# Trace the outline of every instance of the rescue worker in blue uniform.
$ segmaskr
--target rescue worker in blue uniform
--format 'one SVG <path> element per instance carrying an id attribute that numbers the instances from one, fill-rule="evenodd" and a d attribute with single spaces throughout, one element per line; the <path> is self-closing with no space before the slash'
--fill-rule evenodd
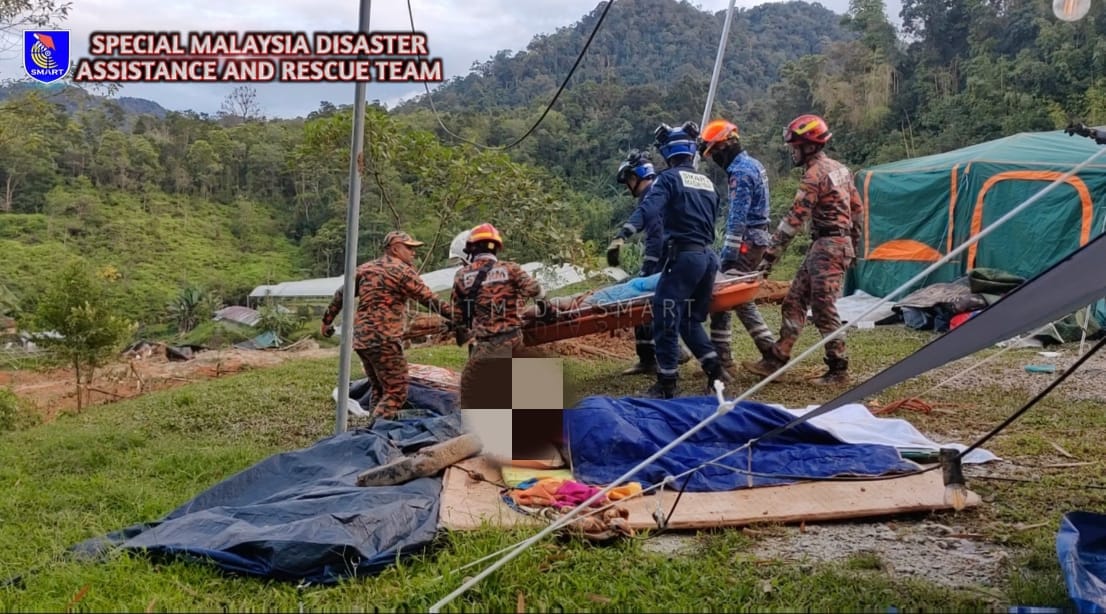
<path id="1" fill-rule="evenodd" d="M 660 172 L 640 205 L 645 216 L 659 215 L 662 221 L 663 241 L 660 275 L 652 303 L 654 338 L 657 361 L 657 383 L 645 394 L 659 398 L 676 397 L 678 378 L 679 339 L 682 338 L 707 375 L 709 394 L 715 380 L 725 380 L 720 360 L 703 326 L 708 317 L 719 260 L 713 248 L 716 221 L 719 215 L 719 198 L 712 181 L 693 167 L 699 129 L 694 122 L 688 121 L 676 129 L 662 123 L 655 132 L 656 146 L 669 167 Z"/>
<path id="2" fill-rule="evenodd" d="M 645 234 L 643 262 L 639 274 L 643 277 L 651 275 L 657 272 L 662 249 L 662 227 L 660 218 L 657 214 L 646 217 L 640 204 L 656 177 L 655 168 L 645 153 L 633 149 L 620 165 L 616 177 L 617 182 L 626 186 L 631 195 L 638 199 L 639 206 L 635 209 L 607 249 L 607 261 L 610 266 L 619 266 L 619 252 L 625 241 L 641 231 Z M 635 327 L 635 347 L 638 358 L 638 363 L 622 372 L 625 375 L 655 372 L 656 364 L 654 344 L 652 337 L 652 328 L 649 323 Z"/>
<path id="3" fill-rule="evenodd" d="M 616 177 L 617 182 L 627 186 L 630 195 L 638 199 L 638 205 L 607 248 L 607 260 L 610 267 L 619 266 L 619 253 L 625 242 L 638 233 L 644 232 L 644 257 L 638 276 L 647 277 L 658 273 L 663 244 L 662 223 L 659 215 L 646 216 L 644 210 L 640 205 L 656 177 L 655 169 L 647 153 L 633 149 L 619 166 Z M 651 322 L 635 327 L 635 347 L 638 358 L 638 363 L 623 371 L 622 375 L 654 374 L 656 367 L 655 349 Z M 687 362 L 692 356 L 681 346 L 680 364 Z"/>
<path id="4" fill-rule="evenodd" d="M 772 246 L 772 237 L 769 231 L 769 193 L 767 173 L 762 164 L 743 149 L 738 128 L 734 123 L 720 119 L 711 122 L 704 128 L 699 140 L 699 150 L 702 157 L 711 159 L 726 172 L 728 181 L 729 208 L 721 257 L 721 270 L 726 273 L 755 273 L 766 250 Z M 754 302 L 750 301 L 734 309 L 762 356 L 770 356 L 775 339 Z M 731 314 L 727 311 L 711 315 L 711 338 L 724 368 L 731 377 L 736 376 L 736 368 L 732 356 L 732 337 Z"/>

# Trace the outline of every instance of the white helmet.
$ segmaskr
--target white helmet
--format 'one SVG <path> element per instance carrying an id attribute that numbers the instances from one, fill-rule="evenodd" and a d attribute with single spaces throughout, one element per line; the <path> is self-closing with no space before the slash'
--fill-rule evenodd
<path id="1" fill-rule="evenodd" d="M 468 239 L 471 233 L 471 229 L 463 231 L 454 237 L 450 245 L 449 252 L 450 260 L 456 263 L 459 259 L 460 263 L 467 264 L 470 262 L 470 256 L 467 255 L 464 250 L 468 242 Z"/>

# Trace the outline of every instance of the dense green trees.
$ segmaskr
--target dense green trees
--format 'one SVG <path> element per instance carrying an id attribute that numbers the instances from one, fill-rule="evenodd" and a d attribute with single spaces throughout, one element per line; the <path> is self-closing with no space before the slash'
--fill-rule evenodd
<path id="1" fill-rule="evenodd" d="M 156 104 L 132 98 L 103 99 L 80 89 L 15 85 L 0 90 L 0 273 L 0 281 L 31 310 L 56 254 L 81 255 L 121 272 L 120 284 L 130 295 L 128 316 L 144 321 L 171 318 L 165 307 L 190 287 L 238 303 L 253 286 L 299 277 L 342 274 L 351 110 L 324 101 L 303 119 L 268 120 L 248 85 L 233 91 L 216 117 L 190 112 L 167 112 Z M 557 103 L 529 138 L 505 150 L 533 125 L 560 86 L 605 6 L 601 4 L 578 22 L 537 38 L 522 52 L 502 51 L 433 92 L 434 112 L 425 96 L 390 111 L 373 104 L 367 112 L 359 259 L 374 255 L 385 232 L 401 226 L 428 243 L 423 271 L 445 265 L 449 240 L 463 228 L 491 219 L 506 233 L 511 258 L 599 262 L 601 248 L 634 204 L 612 177 L 626 150 L 648 146 L 658 122 L 700 121 L 725 13 L 702 12 L 684 0 L 622 0 L 616 3 Z M 1106 123 L 1106 15 L 1100 2 L 1079 23 L 1060 22 L 1040 0 L 904 0 L 901 34 L 888 21 L 883 0 L 853 0 L 845 17 L 802 0 L 762 5 L 735 13 L 713 113 L 739 123 L 747 148 L 770 168 L 775 211 L 787 205 L 794 178 L 779 136 L 784 122 L 810 110 L 825 115 L 835 133 L 833 152 L 855 167 L 942 151 L 1021 131 L 1060 128 L 1071 120 Z M 22 6 L 64 17 L 52 0 L 33 0 Z M 6 24 L 20 17 L 0 13 Z"/>

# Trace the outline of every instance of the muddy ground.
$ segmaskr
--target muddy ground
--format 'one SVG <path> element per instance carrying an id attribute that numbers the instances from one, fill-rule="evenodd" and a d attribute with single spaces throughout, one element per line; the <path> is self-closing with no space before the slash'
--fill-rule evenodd
<path id="1" fill-rule="evenodd" d="M 154 345 L 150 351 L 119 360 L 97 371 L 89 389 L 88 406 L 94 406 L 135 397 L 149 392 L 177 387 L 202 380 L 220 377 L 252 369 L 271 367 L 293 359 L 337 357 L 339 350 L 335 348 L 321 348 L 313 341 L 307 340 L 283 350 L 250 350 L 233 348 L 198 351 L 190 360 L 169 361 L 162 345 Z M 62 413 L 76 410 L 77 402 L 73 371 L 64 367 L 42 371 L 28 370 L 0 371 L 0 386 L 9 387 L 16 395 L 33 403 L 47 422 Z"/>

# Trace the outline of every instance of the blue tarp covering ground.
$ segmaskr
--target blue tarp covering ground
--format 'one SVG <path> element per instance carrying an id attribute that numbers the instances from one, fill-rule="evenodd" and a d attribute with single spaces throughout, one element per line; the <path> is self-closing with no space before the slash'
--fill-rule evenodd
<path id="1" fill-rule="evenodd" d="M 442 477 L 421 478 L 395 487 L 357 487 L 356 476 L 397 456 L 462 434 L 463 426 L 454 395 L 412 383 L 409 403 L 428 415 L 415 420 L 377 421 L 370 430 L 353 430 L 322 440 L 308 448 L 274 455 L 208 489 L 157 522 L 133 526 L 74 546 L 76 552 L 94 556 L 113 546 L 158 555 L 181 555 L 208 559 L 223 570 L 270 578 L 328 585 L 348 576 L 373 574 L 396 562 L 397 552 L 407 554 L 425 548 L 436 536 Z M 364 379 L 351 385 L 351 397 L 370 407 Z"/>
<path id="2" fill-rule="evenodd" d="M 1106 514 L 1079 511 L 1067 513 L 1062 519 L 1056 542 L 1057 554 L 1069 594 L 1078 612 L 1100 614 L 1106 612 Z"/>
<path id="3" fill-rule="evenodd" d="M 717 401 L 712 397 L 685 397 L 665 401 L 594 396 L 583 399 L 574 409 L 563 412 L 575 478 L 588 484 L 607 484 L 617 479 L 716 411 Z M 895 447 L 843 443 L 822 429 L 804 423 L 754 447 L 751 472 L 793 476 L 826 477 L 837 475 L 875 475 L 916 470 L 919 466 L 902 458 Z M 668 475 L 675 477 L 743 444 L 748 440 L 791 421 L 794 416 L 776 408 L 744 400 L 735 408 L 636 474 L 631 480 L 650 485 L 659 483 Z M 695 473 L 685 489 L 689 492 L 729 491 L 747 487 L 748 475 L 722 467 L 710 466 Z M 721 464 L 746 470 L 748 455 L 743 451 L 726 458 Z M 754 486 L 795 482 L 788 478 L 754 477 Z"/>
<path id="4" fill-rule="evenodd" d="M 73 546 L 76 552 L 96 556 L 113 547 L 163 556 L 181 556 L 205 559 L 223 570 L 276 579 L 326 585 L 350 576 L 373 575 L 395 562 L 398 555 L 422 551 L 436 536 L 442 477 L 422 478 L 399 486 L 362 488 L 355 485 L 356 475 L 395 457 L 461 434 L 464 427 L 454 394 L 411 384 L 410 405 L 427 411 L 424 418 L 376 422 L 370 430 L 354 430 L 322 440 L 308 448 L 274 455 L 208 489 L 155 523 L 137 525 Z M 564 413 L 576 478 L 591 484 L 608 484 L 715 410 L 714 399 L 703 397 L 663 401 L 590 397 Z M 889 446 L 844 444 L 823 430 L 804 424 L 756 448 L 753 471 L 818 476 L 841 474 L 878 474 L 916 469 Z M 668 474 L 676 475 L 791 419 L 789 413 L 747 401 L 634 478 L 654 484 Z M 746 487 L 745 475 L 710 467 L 694 476 L 688 491 L 721 491 Z M 364 380 L 354 383 L 350 396 L 369 408 Z M 755 485 L 793 481 L 756 478 Z"/>

